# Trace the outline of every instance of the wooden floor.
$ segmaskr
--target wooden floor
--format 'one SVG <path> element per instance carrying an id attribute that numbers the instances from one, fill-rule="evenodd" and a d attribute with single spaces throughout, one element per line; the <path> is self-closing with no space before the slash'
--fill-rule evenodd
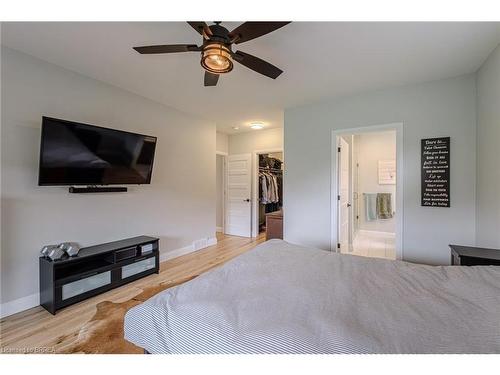
<path id="1" fill-rule="evenodd" d="M 48 353 L 59 352 L 66 346 L 72 343 L 78 335 L 81 327 L 94 316 L 97 304 L 104 301 L 119 302 L 127 301 L 142 292 L 143 288 L 156 283 L 173 283 L 198 275 L 231 259 L 251 249 L 260 243 L 265 241 L 264 234 L 255 239 L 232 236 L 228 236 L 217 233 L 217 245 L 161 263 L 160 268 L 160 273 L 149 276 L 61 310 L 54 317 L 40 306 L 5 318 L 0 321 L 0 353 L 44 352 Z"/>

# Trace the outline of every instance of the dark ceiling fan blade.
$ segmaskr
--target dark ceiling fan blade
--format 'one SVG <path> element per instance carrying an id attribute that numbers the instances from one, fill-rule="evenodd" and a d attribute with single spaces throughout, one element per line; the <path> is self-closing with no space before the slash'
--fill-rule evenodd
<path id="1" fill-rule="evenodd" d="M 187 23 L 197 31 L 197 32 L 205 37 L 208 37 L 212 35 L 212 33 L 210 29 L 206 23 L 202 21 L 188 21 Z"/>
<path id="2" fill-rule="evenodd" d="M 259 73 L 271 78 L 276 79 L 283 71 L 275 66 L 261 59 L 254 56 L 241 51 L 236 51 L 233 55 L 233 59 L 243 65 Z"/>
<path id="3" fill-rule="evenodd" d="M 205 71 L 204 80 L 204 86 L 216 86 L 219 78 L 219 75 L 217 74 L 213 74 L 207 71 Z"/>
<path id="4" fill-rule="evenodd" d="M 173 45 L 156 45 L 148 46 L 134 47 L 132 48 L 141 54 L 155 54 L 170 53 L 185 52 L 198 51 L 202 50 L 196 45 L 192 44 L 175 44 Z"/>
<path id="5" fill-rule="evenodd" d="M 228 34 L 231 39 L 236 38 L 234 42 L 236 44 L 242 43 L 261 36 L 267 34 L 276 30 L 290 23 L 290 21 L 286 22 L 246 22 L 239 26 Z"/>

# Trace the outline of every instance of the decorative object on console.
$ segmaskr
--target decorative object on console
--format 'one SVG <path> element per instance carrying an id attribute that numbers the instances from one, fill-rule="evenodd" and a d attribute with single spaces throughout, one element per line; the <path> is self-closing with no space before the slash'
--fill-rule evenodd
<path id="1" fill-rule="evenodd" d="M 60 246 L 58 245 L 47 245 L 43 246 L 40 252 L 44 257 L 49 257 L 50 252 L 54 249 L 58 248 Z"/>
<path id="2" fill-rule="evenodd" d="M 60 260 L 66 254 L 64 250 L 65 249 L 63 249 L 59 247 L 54 247 L 56 248 L 51 248 L 47 256 L 53 261 Z"/>
<path id="3" fill-rule="evenodd" d="M 72 257 L 78 255 L 79 249 L 80 251 L 80 247 L 77 243 L 71 242 L 64 242 L 59 245 L 59 248 L 65 251 L 68 256 Z"/>
<path id="4" fill-rule="evenodd" d="M 71 242 L 64 242 L 57 245 L 44 245 L 40 252 L 42 256 L 47 257 L 54 261 L 63 258 L 66 253 L 70 257 L 77 256 L 80 249 L 79 243 Z"/>

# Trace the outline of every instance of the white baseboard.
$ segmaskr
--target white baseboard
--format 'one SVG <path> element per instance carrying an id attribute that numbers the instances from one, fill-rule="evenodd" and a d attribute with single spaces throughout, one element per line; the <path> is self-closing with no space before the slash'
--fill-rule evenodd
<path id="1" fill-rule="evenodd" d="M 217 244 L 217 237 L 212 237 L 208 238 L 195 241 L 194 240 L 192 244 L 182 248 L 177 249 L 170 251 L 160 253 L 160 262 L 162 262 L 184 255 L 203 249 L 209 246 L 213 246 L 213 245 Z M 202 245 L 195 245 L 195 243 L 201 243 L 206 242 Z"/>
<path id="2" fill-rule="evenodd" d="M 31 295 L 7 302 L 0 305 L 0 318 L 4 318 L 11 315 L 39 306 L 40 302 L 39 292 Z M 160 252 L 160 262 L 161 262 L 194 252 L 213 245 L 217 244 L 217 237 L 210 237 L 202 240 L 194 241 L 192 245 L 166 252 Z M 203 243 L 202 247 L 195 247 L 195 243 Z"/>
<path id="3" fill-rule="evenodd" d="M 0 317 L 3 318 L 17 313 L 37 306 L 40 304 L 40 300 L 39 293 L 36 293 L 31 295 L 1 304 L 0 309 Z"/>

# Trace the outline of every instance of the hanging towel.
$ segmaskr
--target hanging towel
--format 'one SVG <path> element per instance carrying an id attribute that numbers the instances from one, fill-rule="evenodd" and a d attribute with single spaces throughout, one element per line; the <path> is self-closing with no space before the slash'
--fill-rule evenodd
<path id="1" fill-rule="evenodd" d="M 365 215 L 366 221 L 373 221 L 377 219 L 377 194 L 371 193 L 365 193 L 364 195 L 365 211 Z"/>
<path id="2" fill-rule="evenodd" d="M 392 210 L 391 197 L 391 193 L 378 193 L 376 199 L 377 217 L 380 219 L 389 219 L 393 217 Z"/>

